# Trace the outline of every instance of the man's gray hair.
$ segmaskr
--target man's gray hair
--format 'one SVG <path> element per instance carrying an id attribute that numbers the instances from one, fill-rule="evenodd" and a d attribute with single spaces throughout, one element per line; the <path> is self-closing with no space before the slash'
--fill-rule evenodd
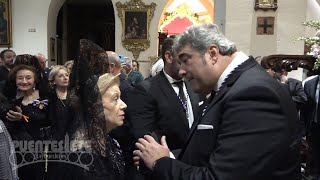
<path id="1" fill-rule="evenodd" d="M 217 46 L 219 49 L 220 54 L 225 55 L 230 55 L 237 51 L 236 45 L 225 37 L 222 33 L 220 33 L 218 26 L 214 24 L 206 24 L 202 25 L 195 25 L 190 27 L 184 32 L 175 38 L 175 42 L 173 46 L 174 52 L 179 53 L 183 47 L 187 45 L 191 45 L 191 48 L 196 50 L 200 52 L 201 54 L 205 54 L 209 47 L 209 46 L 213 44 Z"/>
<path id="2" fill-rule="evenodd" d="M 121 64 L 120 59 L 118 56 L 114 55 L 110 55 L 108 58 L 109 62 L 109 64 L 114 64 L 115 66 L 116 67 L 121 68 Z"/>

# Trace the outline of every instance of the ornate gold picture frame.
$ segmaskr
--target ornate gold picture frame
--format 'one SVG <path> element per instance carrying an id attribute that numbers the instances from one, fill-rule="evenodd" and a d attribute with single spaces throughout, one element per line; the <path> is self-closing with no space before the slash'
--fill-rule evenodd
<path id="1" fill-rule="evenodd" d="M 11 0 L 0 0 L 0 47 L 12 47 L 12 32 L 11 27 L 12 27 L 11 7 Z"/>
<path id="2" fill-rule="evenodd" d="M 262 10 L 266 11 L 268 10 L 272 10 L 276 11 L 278 7 L 277 4 L 277 0 L 255 0 L 255 8 L 256 12 L 258 10 Z"/>
<path id="3" fill-rule="evenodd" d="M 141 0 L 131 0 L 123 4 L 117 1 L 116 6 L 118 11 L 118 15 L 121 20 L 122 24 L 122 44 L 125 49 L 132 52 L 136 61 L 139 56 L 141 51 L 147 50 L 150 46 L 150 35 L 149 33 L 150 23 L 154 13 L 156 5 L 154 2 L 149 5 L 145 5 Z"/>

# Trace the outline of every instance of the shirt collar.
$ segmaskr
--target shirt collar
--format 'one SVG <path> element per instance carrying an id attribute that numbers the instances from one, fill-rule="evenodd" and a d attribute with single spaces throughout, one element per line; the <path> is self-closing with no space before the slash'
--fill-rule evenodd
<path id="1" fill-rule="evenodd" d="M 248 59 L 250 58 L 247 55 L 240 51 L 241 52 L 237 52 L 236 56 L 234 58 L 224 71 L 221 75 L 218 80 L 217 85 L 214 90 L 217 92 L 221 86 L 222 84 L 235 68 L 237 67 Z"/>
<path id="2" fill-rule="evenodd" d="M 176 80 L 171 77 L 171 76 L 166 73 L 164 69 L 163 68 L 163 72 L 164 74 L 168 80 L 170 84 L 172 84 L 178 81 L 179 81 L 181 80 Z"/>

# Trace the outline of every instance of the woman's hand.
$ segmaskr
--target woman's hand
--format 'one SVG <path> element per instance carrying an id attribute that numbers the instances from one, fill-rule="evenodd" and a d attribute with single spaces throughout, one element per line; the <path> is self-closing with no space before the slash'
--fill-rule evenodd
<path id="1" fill-rule="evenodd" d="M 20 121 L 22 117 L 22 111 L 20 107 L 19 106 L 15 106 L 15 107 L 17 111 L 9 110 L 7 113 L 7 114 L 6 118 L 10 121 Z"/>

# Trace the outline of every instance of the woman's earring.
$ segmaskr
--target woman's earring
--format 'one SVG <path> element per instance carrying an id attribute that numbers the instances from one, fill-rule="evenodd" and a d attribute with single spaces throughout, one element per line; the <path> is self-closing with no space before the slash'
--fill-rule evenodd
<path id="1" fill-rule="evenodd" d="M 33 87 L 33 91 L 35 91 L 35 87 Z"/>

